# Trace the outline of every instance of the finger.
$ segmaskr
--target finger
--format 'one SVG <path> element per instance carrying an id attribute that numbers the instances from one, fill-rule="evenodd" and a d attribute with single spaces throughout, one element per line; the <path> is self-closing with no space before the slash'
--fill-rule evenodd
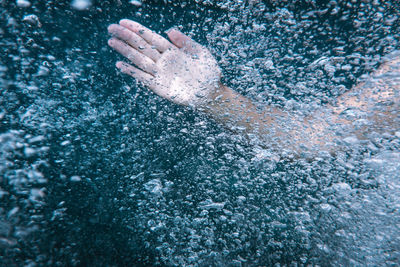
<path id="1" fill-rule="evenodd" d="M 122 72 L 131 76 L 140 82 L 141 82 L 146 86 L 153 88 L 154 86 L 154 77 L 151 75 L 127 63 L 120 61 L 116 62 L 116 67 Z"/>
<path id="2" fill-rule="evenodd" d="M 181 48 L 190 53 L 195 53 L 200 52 L 200 51 L 202 47 L 201 45 L 194 41 L 189 37 L 178 30 L 176 29 L 172 29 L 167 32 L 167 34 L 172 43 L 179 48 Z"/>
<path id="3" fill-rule="evenodd" d="M 123 19 L 118 23 L 122 26 L 132 31 L 141 37 L 148 43 L 152 46 L 154 46 L 159 52 L 163 52 L 165 51 L 173 45 L 167 40 L 161 36 L 140 24 L 134 21 L 126 19 Z"/>
<path id="4" fill-rule="evenodd" d="M 117 24 L 111 24 L 108 28 L 108 32 L 114 36 L 124 41 L 130 45 L 141 53 L 147 56 L 153 60 L 153 61 L 157 61 L 160 57 L 160 53 L 155 49 L 150 46 L 146 41 L 135 33 L 126 28 L 121 26 Z"/>
<path id="5" fill-rule="evenodd" d="M 108 42 L 109 46 L 111 47 L 128 59 L 138 67 L 144 71 L 150 74 L 154 75 L 156 71 L 156 67 L 155 62 L 148 57 L 142 54 L 127 44 L 115 38 L 111 38 Z"/>

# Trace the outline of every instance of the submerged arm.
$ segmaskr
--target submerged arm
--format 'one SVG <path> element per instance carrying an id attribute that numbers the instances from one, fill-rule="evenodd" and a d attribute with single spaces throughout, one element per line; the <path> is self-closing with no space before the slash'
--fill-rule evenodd
<path id="1" fill-rule="evenodd" d="M 384 124 L 389 126 L 394 122 L 398 123 L 398 105 L 393 109 L 381 111 L 376 104 L 381 99 L 398 101 L 399 97 L 398 86 L 396 91 L 392 87 L 377 89 L 363 89 L 359 86 L 354 90 L 342 96 L 335 107 L 330 106 L 325 110 L 314 116 L 305 118 L 294 114 L 290 114 L 278 108 L 272 107 L 260 110 L 248 99 L 220 83 L 220 70 L 215 59 L 208 50 L 174 28 L 167 33 L 171 42 L 134 21 L 123 20 L 118 24 L 114 24 L 109 27 L 109 32 L 114 36 L 109 41 L 109 45 L 131 61 L 135 66 L 122 62 L 118 62 L 117 66 L 121 71 L 130 75 L 143 83 L 157 94 L 175 103 L 190 106 L 203 111 L 233 131 L 247 136 L 249 140 L 253 141 L 263 147 L 272 149 L 283 154 L 299 154 L 303 152 L 310 152 L 314 155 L 320 151 L 335 152 L 338 148 L 336 144 L 337 140 L 343 138 L 343 132 L 337 131 L 337 126 L 345 126 L 347 136 L 355 135 L 359 138 L 365 135 L 371 127 L 354 125 L 354 119 L 341 115 L 352 106 L 372 115 L 366 119 L 380 129 Z"/>
<path id="2" fill-rule="evenodd" d="M 248 135 L 250 139 L 256 139 L 261 141 L 261 146 L 271 148 L 276 151 L 298 154 L 308 152 L 314 155 L 322 151 L 334 153 L 348 142 L 358 142 L 372 138 L 375 133 L 386 133 L 393 134 L 400 129 L 400 52 L 389 55 L 379 69 L 368 78 L 365 82 L 361 83 L 351 90 L 338 98 L 336 105 L 329 105 L 325 108 L 317 111 L 311 116 L 303 117 L 288 113 L 278 108 L 270 107 L 263 110 L 258 110 L 251 101 L 229 88 L 222 86 L 217 94 L 216 101 L 211 102 L 207 112 L 233 130 Z"/>

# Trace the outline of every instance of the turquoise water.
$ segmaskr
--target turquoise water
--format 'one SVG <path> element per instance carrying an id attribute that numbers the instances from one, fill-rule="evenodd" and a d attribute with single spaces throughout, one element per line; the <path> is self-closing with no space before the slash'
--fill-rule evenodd
<path id="1" fill-rule="evenodd" d="M 258 156 L 256 148 L 243 144 L 240 137 L 228 132 L 205 116 L 168 102 L 139 86 L 130 78 L 118 73 L 113 64 L 120 57 L 107 46 L 107 26 L 123 18 L 133 19 L 160 33 L 175 25 L 211 50 L 222 68 L 224 83 L 250 98 L 259 106 L 274 104 L 285 108 L 313 112 L 315 108 L 332 102 L 380 64 L 382 56 L 400 48 L 399 3 L 395 1 L 365 3 L 342 1 L 277 2 L 273 1 L 191 1 L 187 3 L 172 1 L 144 1 L 139 4 L 121 0 L 117 1 L 40 1 L 0 1 L 0 235 L 0 266 L 162 266 L 181 265 L 220 266 L 323 265 L 397 265 L 400 261 L 399 201 L 400 136 L 379 135 L 371 146 L 353 147 L 334 158 L 307 160 L 278 160 Z"/>

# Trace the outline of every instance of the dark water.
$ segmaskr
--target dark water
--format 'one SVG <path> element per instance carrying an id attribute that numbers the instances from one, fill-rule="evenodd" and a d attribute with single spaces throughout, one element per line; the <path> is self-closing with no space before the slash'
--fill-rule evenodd
<path id="1" fill-rule="evenodd" d="M 400 261 L 399 197 L 400 141 L 397 136 L 381 136 L 374 147 L 353 148 L 335 158 L 314 160 L 278 161 L 256 156 L 254 148 L 244 145 L 240 139 L 200 114 L 161 99 L 116 71 L 114 64 L 118 57 L 107 45 L 107 26 L 123 18 L 133 19 L 160 33 L 175 25 L 211 50 L 219 61 L 224 73 L 224 82 L 261 105 L 272 103 L 290 108 L 300 106 L 307 112 L 318 106 L 334 101 L 335 97 L 350 89 L 362 75 L 367 75 L 381 63 L 381 57 L 400 47 L 400 5 L 398 1 L 217 1 L 144 1 L 140 7 L 125 1 L 93 1 L 85 11 L 74 8 L 69 1 L 31 1 L 27 8 L 19 1 L 2 1 L 0 7 L 0 266 L 105 266 L 198 265 L 203 266 L 318 265 L 397 265 Z"/>

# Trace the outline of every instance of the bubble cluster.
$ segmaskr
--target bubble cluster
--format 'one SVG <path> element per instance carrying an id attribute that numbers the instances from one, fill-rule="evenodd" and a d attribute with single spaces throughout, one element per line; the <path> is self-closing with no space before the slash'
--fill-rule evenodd
<path id="1" fill-rule="evenodd" d="M 400 47 L 400 7 L 398 1 L 241 1 L 237 0 L 155 1 L 24 1 L 0 1 L 0 261 L 7 266 L 175 266 L 372 265 L 396 265 L 400 260 L 399 214 L 400 200 L 400 129 L 393 134 L 375 134 L 371 140 L 363 143 L 351 138 L 344 140 L 347 149 L 335 155 L 310 159 L 278 158 L 265 149 L 248 145 L 242 136 L 231 133 L 204 115 L 161 99 L 131 79 L 118 73 L 114 66 L 118 56 L 107 47 L 107 26 L 123 18 L 134 19 L 160 33 L 174 26 L 209 48 L 223 70 L 223 82 L 254 101 L 260 108 L 270 104 L 307 114 L 328 103 L 334 103 L 337 96 L 346 92 L 380 65 L 382 57 Z"/>

